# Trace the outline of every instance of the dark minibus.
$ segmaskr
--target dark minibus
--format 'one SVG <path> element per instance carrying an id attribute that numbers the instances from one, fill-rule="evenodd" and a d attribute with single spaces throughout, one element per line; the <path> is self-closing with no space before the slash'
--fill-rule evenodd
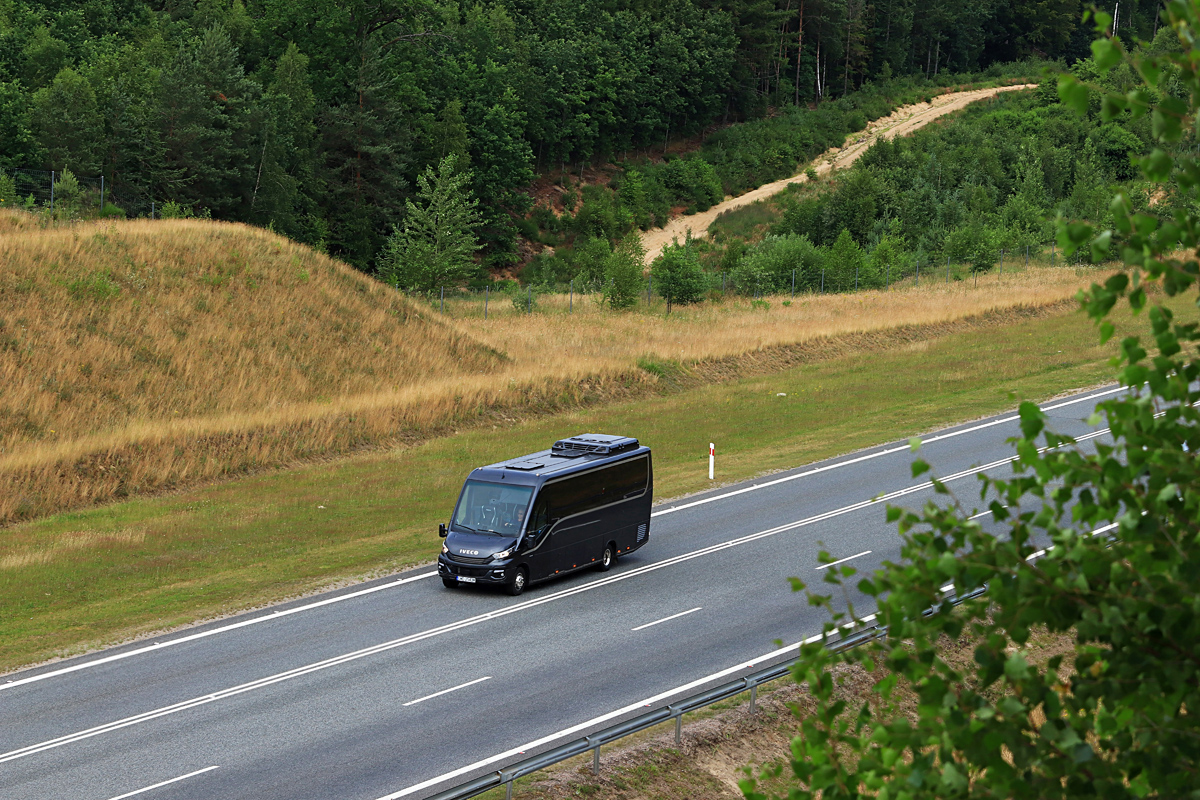
<path id="1" fill-rule="evenodd" d="M 638 549 L 648 541 L 652 494 L 651 450 L 633 438 L 598 434 L 584 434 L 556 441 L 552 448 L 473 470 L 467 478 L 448 526 L 439 525 L 439 534 L 446 539 L 437 563 L 444 585 L 453 588 L 468 584 L 502 585 L 510 595 L 519 595 L 529 584 L 591 566 L 606 572 L 620 556 Z"/>

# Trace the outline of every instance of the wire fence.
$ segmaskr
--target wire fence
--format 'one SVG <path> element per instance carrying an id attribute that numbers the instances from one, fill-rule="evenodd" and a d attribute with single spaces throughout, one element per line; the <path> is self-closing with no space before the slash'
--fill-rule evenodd
<path id="1" fill-rule="evenodd" d="M 1048 248 L 1029 246 L 1014 250 L 997 250 L 994 264 L 982 269 L 970 262 L 915 259 L 902 265 L 888 265 L 869 274 L 863 269 L 835 275 L 832 270 L 792 271 L 782 283 L 760 288 L 738 285 L 731 272 L 705 272 L 702 298 L 715 300 L 733 297 L 764 303 L 790 301 L 828 294 L 843 294 L 866 290 L 882 291 L 956 284 L 975 288 L 992 286 L 1032 267 L 1075 268 L 1095 266 L 1084 260 L 1082 249 L 1069 259 L 1064 258 L 1053 243 Z M 521 283 L 509 280 L 481 288 L 444 286 L 429 294 L 414 295 L 441 313 L 459 317 L 506 317 L 515 314 L 558 313 L 570 314 L 591 311 L 611 305 L 611 286 L 597 281 L 570 281 L 566 283 Z M 642 283 L 632 306 L 645 310 L 664 311 L 670 306 L 651 275 Z"/>
<path id="2" fill-rule="evenodd" d="M 0 207 L 17 207 L 28 211 L 50 213 L 60 217 L 140 217 L 157 218 L 161 216 L 163 203 L 135 187 L 120 183 L 115 185 L 101 175 L 95 180 L 84 181 L 75 176 L 64 182 L 63 173 L 56 171 L 19 168 L 0 173 Z"/>

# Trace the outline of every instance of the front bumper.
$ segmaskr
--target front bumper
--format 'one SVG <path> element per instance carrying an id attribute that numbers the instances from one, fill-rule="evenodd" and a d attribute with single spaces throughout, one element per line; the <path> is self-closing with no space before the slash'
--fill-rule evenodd
<path id="1" fill-rule="evenodd" d="M 444 554 L 438 557 L 438 575 L 445 579 L 455 579 L 460 576 L 475 579 L 473 583 L 486 584 L 506 584 L 509 580 L 509 569 L 508 562 L 491 563 L 479 565 L 475 564 L 462 564 L 446 558 Z"/>

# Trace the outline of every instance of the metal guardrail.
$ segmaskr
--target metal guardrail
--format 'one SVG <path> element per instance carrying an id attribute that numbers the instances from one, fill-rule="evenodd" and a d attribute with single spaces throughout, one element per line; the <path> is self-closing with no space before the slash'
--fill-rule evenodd
<path id="1" fill-rule="evenodd" d="M 750 691 L 750 713 L 754 712 L 757 687 L 790 674 L 791 669 L 800 659 L 799 655 L 788 660 L 658 709 L 650 711 L 618 724 L 502 768 L 496 771 L 431 796 L 426 800 L 468 800 L 494 788 L 507 787 L 507 800 L 511 800 L 515 780 L 574 757 L 593 751 L 593 774 L 599 774 L 600 747 L 674 719 L 676 744 L 681 741 L 683 715 Z M 886 634 L 887 626 L 872 626 L 857 631 L 836 641 L 827 643 L 827 647 L 835 652 L 851 649 Z M 924 615 L 929 615 L 948 605 L 954 606 L 985 593 L 985 586 L 960 597 L 952 596 L 926 611 Z"/>

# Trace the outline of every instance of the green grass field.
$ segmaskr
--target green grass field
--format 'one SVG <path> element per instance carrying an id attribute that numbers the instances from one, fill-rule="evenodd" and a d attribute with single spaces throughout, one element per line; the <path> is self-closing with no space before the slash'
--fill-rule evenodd
<path id="1" fill-rule="evenodd" d="M 435 526 L 448 516 L 465 474 L 475 466 L 546 447 L 556 438 L 588 430 L 632 434 L 655 449 L 656 498 L 668 498 L 707 488 L 707 443 L 718 443 L 718 483 L 809 462 L 1014 407 L 1016 398 L 1040 399 L 1111 380 L 1113 346 L 1099 347 L 1093 326 L 1077 311 L 1001 326 L 965 331 L 881 352 L 863 352 L 755 378 L 656 395 L 564 415 L 536 417 L 492 427 L 470 429 L 408 449 L 362 455 L 43 519 L 7 528 L 0 540 L 0 668 L 11 668 L 309 592 L 336 583 L 431 561 L 440 548 Z M 1128 330 L 1131 318 L 1117 314 Z"/>

